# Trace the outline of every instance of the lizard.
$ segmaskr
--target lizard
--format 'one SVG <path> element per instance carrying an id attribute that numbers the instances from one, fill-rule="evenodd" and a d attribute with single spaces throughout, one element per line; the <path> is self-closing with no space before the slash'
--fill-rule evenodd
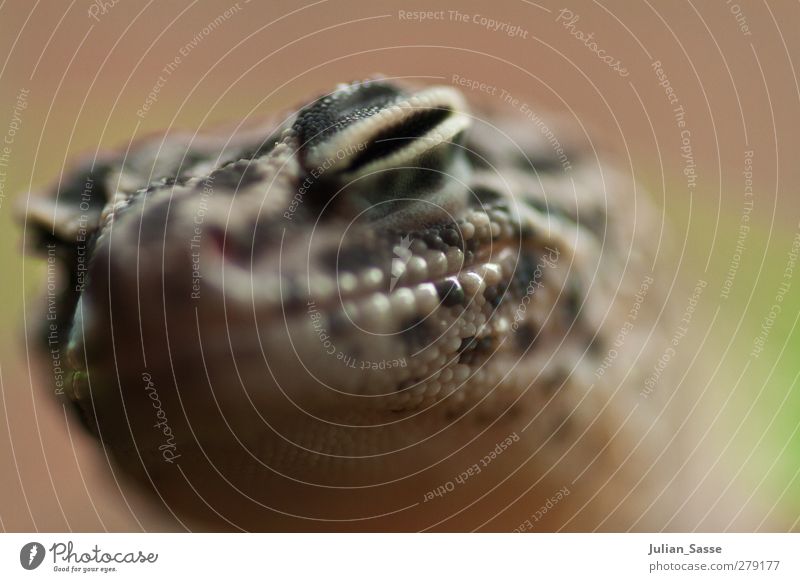
<path id="1" fill-rule="evenodd" d="M 26 200 L 27 244 L 56 258 L 62 279 L 57 301 L 43 321 L 47 337 L 66 363 L 64 397 L 127 480 L 146 490 L 174 522 L 188 529 L 363 531 L 473 530 L 522 531 L 662 530 L 696 527 L 697 505 L 683 498 L 683 449 L 674 414 L 664 414 L 668 387 L 643 398 L 641 384 L 663 339 L 658 317 L 664 298 L 651 270 L 658 213 L 636 182 L 577 128 L 557 119 L 538 126 L 501 107 L 468 99 L 453 86 L 427 86 L 376 76 L 338 86 L 290 111 L 250 125 L 203 135 L 176 133 L 141 139 L 126 149 L 85 158 L 57 185 Z M 624 322 L 636 309 L 636 325 Z"/>

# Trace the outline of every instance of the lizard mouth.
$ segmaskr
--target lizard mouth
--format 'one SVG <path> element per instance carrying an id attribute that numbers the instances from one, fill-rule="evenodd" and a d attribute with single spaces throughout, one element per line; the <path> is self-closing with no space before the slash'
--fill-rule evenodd
<path id="1" fill-rule="evenodd" d="M 461 94 L 449 87 L 434 87 L 409 95 L 397 91 L 392 98 L 384 96 L 380 104 L 375 105 L 363 96 L 359 96 L 359 108 L 354 110 L 342 104 L 339 111 L 330 115 L 327 125 L 320 127 L 320 114 L 317 104 L 301 112 L 295 125 L 299 128 L 306 144 L 305 163 L 309 169 L 322 168 L 338 172 L 349 178 L 378 171 L 385 168 L 396 168 L 418 164 L 425 154 L 439 145 L 456 142 L 469 124 L 469 117 L 464 113 L 465 105 Z M 365 85 L 361 92 L 374 89 L 372 85 Z M 360 89 L 347 89 L 358 93 Z"/>
<path id="2" fill-rule="evenodd" d="M 211 275 L 205 280 L 210 283 L 218 281 L 224 294 L 242 304 L 251 305 L 270 318 L 293 318 L 306 311 L 311 302 L 322 312 L 330 314 L 339 313 L 357 325 L 374 333 L 396 333 L 398 324 L 410 320 L 428 317 L 438 308 L 465 305 L 489 289 L 491 296 L 504 294 L 515 272 L 522 248 L 530 242 L 523 229 L 496 210 L 492 220 L 485 211 L 474 209 L 457 223 L 435 226 L 422 231 L 395 235 L 396 244 L 390 244 L 391 236 L 370 229 L 365 240 L 344 241 L 339 233 L 316 241 L 320 248 L 337 247 L 335 254 L 318 252 L 311 241 L 285 243 L 282 257 L 269 256 L 266 263 L 251 262 L 254 256 L 252 247 L 236 252 L 235 243 L 217 244 L 215 250 L 224 273 L 220 280 Z M 316 255 L 322 263 L 317 268 L 308 259 Z M 360 239 L 366 232 L 358 232 L 355 238 Z M 223 240 L 223 235 L 209 239 Z M 264 276 L 265 272 L 275 273 L 269 277 Z"/>
<path id="3" fill-rule="evenodd" d="M 469 210 L 457 224 L 442 224 L 411 234 L 410 244 L 389 244 L 394 235 L 371 231 L 372 243 L 364 242 L 363 261 L 346 253 L 358 247 L 353 242 L 339 249 L 339 260 L 319 253 L 318 258 L 330 267 L 326 273 L 308 266 L 309 247 L 293 240 L 282 247 L 291 254 L 260 264 L 227 264 L 220 291 L 226 298 L 228 319 L 240 327 L 229 348 L 227 340 L 216 347 L 223 351 L 232 349 L 243 362 L 251 358 L 268 361 L 271 376 L 298 406 L 308 407 L 325 418 L 371 411 L 377 414 L 408 412 L 427 406 L 466 385 L 446 406 L 448 410 L 483 399 L 485 379 L 495 372 L 517 337 L 525 338 L 535 311 L 522 301 L 527 293 L 536 297 L 535 318 L 551 309 L 546 306 L 557 299 L 548 289 L 559 288 L 557 271 L 544 264 L 538 237 L 497 210 Z M 384 261 L 370 263 L 365 259 L 384 252 Z M 320 246 L 329 246 L 340 235 L 332 233 Z M 256 367 L 251 381 L 264 381 Z M 255 338 L 242 331 L 250 327 L 258 330 Z M 441 393 L 436 382 L 444 382 Z"/>

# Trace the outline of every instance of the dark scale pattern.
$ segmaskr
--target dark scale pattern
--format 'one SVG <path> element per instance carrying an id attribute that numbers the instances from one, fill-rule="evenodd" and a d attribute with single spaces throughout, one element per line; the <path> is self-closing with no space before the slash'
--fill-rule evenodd
<path id="1" fill-rule="evenodd" d="M 446 253 L 450 248 L 455 247 L 463 251 L 469 248 L 469 245 L 465 243 L 461 232 L 461 228 L 458 224 L 450 222 L 445 224 L 430 227 L 423 231 L 419 231 L 412 234 L 412 240 L 418 239 L 424 242 L 429 249 L 438 250 Z"/>
<path id="2" fill-rule="evenodd" d="M 460 346 L 457 352 L 460 355 L 472 347 L 476 340 L 475 336 L 471 336 L 462 339 Z"/>
<path id="3" fill-rule="evenodd" d="M 482 248 L 483 241 L 479 241 L 478 237 L 474 237 L 466 242 L 464 251 L 465 253 L 465 259 L 467 254 L 473 255 Z"/>
<path id="4" fill-rule="evenodd" d="M 473 336 L 468 338 L 463 339 L 458 351 L 458 363 L 463 364 L 472 365 L 478 363 L 480 360 L 488 358 L 492 353 L 494 346 L 494 341 L 491 337 L 477 338 Z"/>
<path id="5" fill-rule="evenodd" d="M 356 121 L 370 117 L 396 100 L 402 94 L 395 88 L 380 82 L 370 82 L 340 90 L 315 102 L 311 105 L 301 110 L 294 126 L 304 147 L 312 147 Z"/>
<path id="6" fill-rule="evenodd" d="M 441 237 L 439 231 L 435 229 L 429 229 L 419 233 L 411 237 L 413 238 L 417 237 L 423 240 L 430 249 L 439 250 L 445 252 L 448 248 Z"/>
<path id="7" fill-rule="evenodd" d="M 443 229 L 441 233 L 441 237 L 442 241 L 448 245 L 453 247 L 457 247 L 463 251 L 464 249 L 464 241 L 459 229 L 455 228 L 448 227 Z"/>
<path id="8" fill-rule="evenodd" d="M 448 307 L 463 305 L 465 300 L 465 293 L 460 283 L 454 278 L 448 278 L 436 284 L 436 289 L 443 306 Z"/>
<path id="9" fill-rule="evenodd" d="M 488 286 L 484 292 L 484 296 L 488 303 L 495 309 L 500 306 L 502 302 L 507 288 L 507 284 L 501 290 L 501 286 L 499 285 Z"/>

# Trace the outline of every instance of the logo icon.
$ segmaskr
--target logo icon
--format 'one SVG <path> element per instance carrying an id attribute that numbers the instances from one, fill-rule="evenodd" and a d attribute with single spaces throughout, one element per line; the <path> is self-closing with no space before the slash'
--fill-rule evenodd
<path id="1" fill-rule="evenodd" d="M 40 566 L 44 559 L 46 554 L 44 546 L 37 542 L 29 542 L 23 546 L 20 552 L 20 562 L 23 568 L 27 570 L 33 570 Z"/>

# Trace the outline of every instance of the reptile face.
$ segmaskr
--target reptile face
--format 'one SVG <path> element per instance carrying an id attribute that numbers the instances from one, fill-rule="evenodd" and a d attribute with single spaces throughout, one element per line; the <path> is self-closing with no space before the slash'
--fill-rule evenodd
<path id="1" fill-rule="evenodd" d="M 40 226 L 39 244 L 60 257 L 68 277 L 51 334 L 71 365 L 64 392 L 128 475 L 154 490 L 174 515 L 252 529 L 289 528 L 390 529 L 473 524 L 458 508 L 529 462 L 536 468 L 524 472 L 534 494 L 555 485 L 544 478 L 551 460 L 574 449 L 575 424 L 599 419 L 612 397 L 588 380 L 605 353 L 608 315 L 629 308 L 624 299 L 638 290 L 640 257 L 624 249 L 637 227 L 624 212 L 611 214 L 605 192 L 615 188 L 614 203 L 623 207 L 629 186 L 615 171 L 586 159 L 578 148 L 559 153 L 535 130 L 490 111 L 470 112 L 461 94 L 448 86 L 414 89 L 379 79 L 343 86 L 301 108 L 281 123 L 214 138 L 171 137 L 142 143 L 125 157 L 110 157 L 83 165 L 57 199 L 33 202 L 28 217 Z M 480 484 L 451 493 L 446 503 L 428 503 L 427 494 L 508 441 Z M 613 427 L 604 426 L 579 448 L 581 460 L 600 454 Z M 622 395 L 613 414 L 626 414 L 634 395 Z M 494 496 L 499 509 L 509 498 Z"/>

